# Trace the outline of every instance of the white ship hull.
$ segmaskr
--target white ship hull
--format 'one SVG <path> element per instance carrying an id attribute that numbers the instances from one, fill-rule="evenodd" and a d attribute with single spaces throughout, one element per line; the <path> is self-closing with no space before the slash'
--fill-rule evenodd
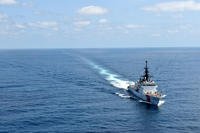
<path id="1" fill-rule="evenodd" d="M 160 105 L 164 104 L 164 100 L 163 100 L 160 98 L 148 95 L 142 94 L 144 93 L 139 92 L 134 89 L 131 88 L 127 90 L 134 96 L 140 99 L 145 103 L 157 106 L 162 106 Z"/>

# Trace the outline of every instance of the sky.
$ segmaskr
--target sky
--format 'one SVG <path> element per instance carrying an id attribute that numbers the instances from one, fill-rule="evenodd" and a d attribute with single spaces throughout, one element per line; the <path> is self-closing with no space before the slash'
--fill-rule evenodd
<path id="1" fill-rule="evenodd" d="M 0 0 L 0 49 L 18 49 L 41 48 L 113 48 L 146 47 L 200 47 L 200 0 L 118 0 Z"/>

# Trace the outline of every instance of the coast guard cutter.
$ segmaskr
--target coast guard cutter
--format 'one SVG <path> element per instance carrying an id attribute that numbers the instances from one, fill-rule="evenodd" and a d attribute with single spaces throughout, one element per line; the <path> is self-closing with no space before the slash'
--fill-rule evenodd
<path id="1" fill-rule="evenodd" d="M 147 65 L 147 61 L 146 60 L 146 65 L 144 69 L 144 73 L 138 81 L 134 84 L 129 84 L 128 89 L 129 93 L 136 97 L 140 99 L 141 101 L 146 103 L 149 104 L 153 105 L 160 106 L 165 102 L 163 99 L 166 95 L 164 95 L 160 92 L 157 89 L 158 85 L 152 80 L 150 75 L 149 72 Z"/>

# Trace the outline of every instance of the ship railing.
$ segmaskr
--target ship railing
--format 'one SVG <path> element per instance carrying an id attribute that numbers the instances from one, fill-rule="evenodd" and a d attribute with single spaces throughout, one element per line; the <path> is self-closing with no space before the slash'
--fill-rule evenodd
<path id="1" fill-rule="evenodd" d="M 147 82 L 145 81 L 141 83 L 143 84 L 141 85 L 146 86 L 156 86 L 156 83 L 154 81 L 150 82 Z"/>

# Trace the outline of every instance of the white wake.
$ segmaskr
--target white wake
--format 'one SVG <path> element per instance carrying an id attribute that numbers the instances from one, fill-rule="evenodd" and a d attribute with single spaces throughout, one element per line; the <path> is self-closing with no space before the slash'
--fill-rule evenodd
<path id="1" fill-rule="evenodd" d="M 115 93 L 115 94 L 122 98 L 131 98 L 131 96 L 118 92 Z"/>
<path id="2" fill-rule="evenodd" d="M 99 74 L 103 76 L 105 80 L 106 80 L 113 86 L 117 88 L 123 89 L 127 90 L 129 85 L 132 84 L 134 84 L 134 82 L 123 79 L 120 75 L 116 74 L 113 73 L 108 70 L 104 69 L 106 68 L 100 67 L 100 66 L 95 64 L 92 62 L 88 63 L 96 70 L 97 70 Z"/>

